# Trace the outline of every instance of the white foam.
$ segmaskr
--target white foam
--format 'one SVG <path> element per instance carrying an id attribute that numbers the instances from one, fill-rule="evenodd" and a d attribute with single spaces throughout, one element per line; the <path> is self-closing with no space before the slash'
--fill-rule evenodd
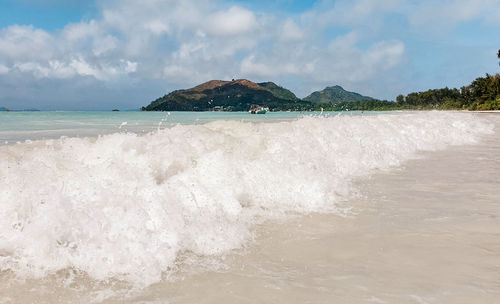
<path id="1" fill-rule="evenodd" d="M 122 279 L 138 285 L 148 285 L 161 280 L 162 274 L 167 273 L 181 252 L 191 252 L 198 255 L 219 255 L 241 246 L 251 237 L 251 228 L 257 222 L 282 216 L 289 212 L 336 212 L 336 202 L 348 199 L 352 192 L 351 182 L 354 178 L 371 174 L 375 168 L 386 169 L 415 156 L 416 151 L 442 149 L 449 145 L 474 143 L 481 135 L 492 131 L 492 125 L 474 115 L 459 113 L 425 112 L 410 114 L 341 117 L 306 117 L 296 121 L 268 123 L 247 123 L 235 121 L 218 121 L 203 125 L 180 125 L 143 136 L 119 133 L 93 139 L 69 138 L 0 147 L 0 270 L 10 269 L 21 276 L 41 277 L 68 267 L 83 271 L 97 281 L 112 278 Z"/>

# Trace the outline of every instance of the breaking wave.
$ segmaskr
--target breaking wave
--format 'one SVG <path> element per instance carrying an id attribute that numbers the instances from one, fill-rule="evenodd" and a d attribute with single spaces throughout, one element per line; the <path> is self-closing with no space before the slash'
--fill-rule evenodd
<path id="1" fill-rule="evenodd" d="M 420 112 L 407 114 L 364 116 L 306 117 L 293 121 L 265 123 L 218 121 L 202 125 L 179 125 L 142 136 L 130 133 L 119 133 L 92 138 L 65 138 L 0 147 L 0 270 L 10 270 L 22 277 L 41 277 L 69 268 L 83 272 L 95 280 L 120 279 L 139 285 L 147 285 L 160 281 L 172 268 L 181 254 L 188 252 L 201 256 L 217 256 L 244 245 L 251 237 L 252 226 L 262 221 L 284 216 L 288 213 L 336 212 L 338 202 L 347 200 L 353 194 L 352 182 L 355 178 L 369 175 L 376 169 L 387 169 L 415 156 L 417 151 L 432 151 L 450 146 L 474 143 L 483 134 L 492 132 L 492 125 L 476 115 L 459 113 Z"/>

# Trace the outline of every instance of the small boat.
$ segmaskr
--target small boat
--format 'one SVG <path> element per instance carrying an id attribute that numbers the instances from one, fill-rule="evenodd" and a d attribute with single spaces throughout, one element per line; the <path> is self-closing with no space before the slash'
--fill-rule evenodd
<path id="1" fill-rule="evenodd" d="M 254 105 L 253 103 L 250 108 L 249 113 L 254 114 L 266 114 L 269 109 L 270 108 L 258 105 Z"/>

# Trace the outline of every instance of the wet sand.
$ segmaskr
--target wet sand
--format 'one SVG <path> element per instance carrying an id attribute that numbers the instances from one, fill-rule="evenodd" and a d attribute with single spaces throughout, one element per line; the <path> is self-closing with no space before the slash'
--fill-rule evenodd
<path id="1" fill-rule="evenodd" d="M 259 235 L 254 245 L 225 260 L 228 267 L 225 271 L 201 273 L 173 283 L 155 285 L 145 294 L 129 302 L 145 301 L 159 304 L 168 298 L 168 303 L 448 303 L 499 303 L 500 293 L 500 115 L 486 114 L 496 123 L 495 135 L 488 135 L 479 145 L 452 147 L 445 151 L 424 153 L 423 158 L 407 162 L 404 167 L 390 172 L 382 172 L 358 183 L 361 193 L 361 198 L 345 203 L 352 206 L 353 215 L 345 218 L 333 215 L 312 215 L 277 225 L 271 224 L 259 228 Z"/>
<path id="2" fill-rule="evenodd" d="M 347 217 L 329 214 L 315 214 L 278 223 L 267 223 L 257 228 L 255 241 L 246 248 L 226 257 L 216 271 L 202 271 L 197 274 L 180 273 L 175 281 L 166 281 L 125 297 L 100 286 L 87 289 L 91 284 L 78 279 L 62 287 L 52 281 L 2 284 L 0 291 L 3 295 L 1 303 L 87 303 L 91 301 L 106 303 L 399 303 L 454 303 L 498 303 L 500 296 L 500 114 L 477 114 L 489 117 L 496 125 L 495 134 L 487 136 L 477 145 L 451 147 L 444 151 L 422 153 L 420 159 L 408 161 L 402 168 L 376 174 L 357 183 L 360 197 L 340 205 L 353 207 Z"/>

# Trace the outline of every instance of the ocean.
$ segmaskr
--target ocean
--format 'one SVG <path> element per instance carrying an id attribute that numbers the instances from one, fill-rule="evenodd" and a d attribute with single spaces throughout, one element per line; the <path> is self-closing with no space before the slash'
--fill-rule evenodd
<path id="1" fill-rule="evenodd" d="M 0 289 L 0 303 L 388 303 L 492 303 L 500 297 L 500 272 L 498 234 L 500 227 L 500 114 L 453 112 L 278 113 L 251 115 L 247 113 L 117 112 L 0 112 Z"/>
<path id="2" fill-rule="evenodd" d="M 256 121 L 270 121 L 296 119 L 305 115 L 310 116 L 321 114 L 317 112 L 302 113 L 298 112 L 270 112 L 265 115 L 251 115 L 246 112 L 152 112 L 130 111 L 115 112 L 95 111 L 47 111 L 39 112 L 35 111 L 5 112 L 0 111 L 0 144 L 16 143 L 20 141 L 43 139 L 56 139 L 62 136 L 71 137 L 93 137 L 104 134 L 133 132 L 139 134 L 143 134 L 166 128 L 178 124 L 202 124 L 213 121 L 220 120 Z M 345 112 L 345 115 L 360 115 L 361 111 Z M 339 115 L 334 112 L 328 115 Z"/>

